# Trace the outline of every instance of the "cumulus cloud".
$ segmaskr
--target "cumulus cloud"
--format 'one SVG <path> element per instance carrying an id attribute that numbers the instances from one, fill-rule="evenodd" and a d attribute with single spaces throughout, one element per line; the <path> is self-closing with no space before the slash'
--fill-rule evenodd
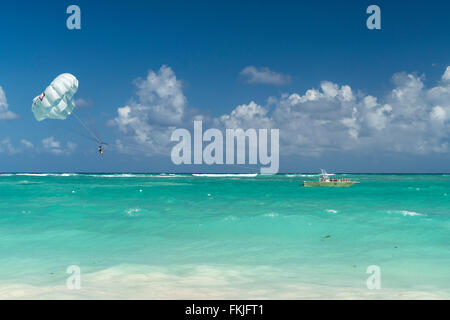
<path id="1" fill-rule="evenodd" d="M 77 107 L 81 107 L 83 108 L 92 106 L 93 104 L 92 100 L 88 99 L 88 100 L 81 98 L 79 98 L 75 100 L 75 104 Z"/>
<path id="2" fill-rule="evenodd" d="M 76 145 L 70 141 L 63 145 L 52 136 L 41 140 L 42 146 L 36 146 L 30 141 L 25 139 L 21 139 L 17 142 L 13 142 L 10 137 L 3 138 L 0 142 L 0 153 L 12 156 L 19 154 L 23 154 L 26 150 L 33 150 L 38 153 L 43 152 L 49 152 L 56 155 L 67 155 L 72 153 L 76 149 Z"/>
<path id="3" fill-rule="evenodd" d="M 188 107 L 179 81 L 169 67 L 164 66 L 157 72 L 150 71 L 146 79 L 137 81 L 137 96 L 127 105 L 118 109 L 117 117 L 110 122 L 124 134 L 117 144 L 125 146 L 131 142 L 141 145 L 149 154 L 168 152 L 171 146 L 170 135 L 175 127 L 191 128 L 193 119 L 204 119 L 204 126 L 220 128 L 280 128 L 280 154 L 285 155 L 293 154 L 316 155 L 338 151 L 369 153 L 400 152 L 410 154 L 444 153 L 449 151 L 450 91 L 450 81 L 446 81 L 450 68 L 446 69 L 440 82 L 433 87 L 427 88 L 423 81 L 423 77 L 414 74 L 402 73 L 395 74 L 392 78 L 393 88 L 384 95 L 378 97 L 364 93 L 347 85 L 324 81 L 317 86 L 302 93 L 288 93 L 275 97 L 269 97 L 264 105 L 251 101 L 247 104 L 238 105 L 230 113 L 211 118 Z"/>
<path id="4" fill-rule="evenodd" d="M 146 79 L 138 79 L 133 82 L 137 88 L 136 97 L 132 98 L 128 104 L 117 109 L 117 116 L 108 123 L 118 128 L 123 135 L 122 140 L 117 141 L 119 146 L 123 148 L 123 151 L 128 150 L 127 145 L 134 144 L 145 146 L 145 152 L 150 153 L 166 153 L 170 140 L 170 136 L 172 131 L 175 126 L 181 125 L 186 111 L 186 99 L 182 91 L 182 86 L 180 81 L 176 78 L 175 74 L 170 67 L 162 66 L 157 72 L 149 71 Z"/>
<path id="5" fill-rule="evenodd" d="M 442 77 L 442 80 L 446 81 L 450 81 L 450 67 L 449 65 L 446 69 L 446 70 Z"/>
<path id="6" fill-rule="evenodd" d="M 21 144 L 28 148 L 34 148 L 33 142 L 32 144 L 30 141 L 29 141 L 25 139 L 21 139 Z"/>
<path id="7" fill-rule="evenodd" d="M 9 155 L 14 155 L 20 152 L 20 149 L 16 148 L 12 143 L 10 138 L 8 137 L 4 138 L 0 141 L 0 153 L 5 153 Z"/>
<path id="8" fill-rule="evenodd" d="M 0 120 L 9 120 L 14 119 L 18 117 L 18 115 L 14 113 L 9 110 L 9 105 L 8 105 L 5 93 L 2 87 L 0 85 Z"/>
<path id="9" fill-rule="evenodd" d="M 58 141 L 52 136 L 49 137 L 42 140 L 42 145 L 45 151 L 52 153 L 56 155 L 66 154 L 70 154 L 72 152 L 76 149 L 76 144 L 69 142 L 68 141 L 65 147 Z"/>
<path id="10" fill-rule="evenodd" d="M 34 148 L 34 145 L 29 141 L 25 139 L 21 139 L 19 144 L 12 141 L 10 137 L 6 137 L 1 140 L 0 141 L 0 153 L 3 153 L 9 155 L 14 155 L 22 153 L 26 149 L 30 149 Z"/>
<path id="11" fill-rule="evenodd" d="M 284 146 L 283 153 L 311 153 L 319 154 L 326 151 L 335 150 L 356 150 L 364 152 L 399 152 L 421 154 L 433 152 L 449 152 L 448 146 L 449 134 L 447 120 L 448 109 L 450 105 L 449 95 L 450 83 L 443 83 L 431 88 L 426 88 L 421 77 L 413 74 L 399 73 L 392 77 L 394 88 L 386 95 L 380 98 L 360 93 L 355 95 L 353 90 L 348 86 L 322 82 L 320 90 L 312 89 L 307 91 L 304 95 L 294 94 L 282 96 L 277 102 L 271 117 L 279 127 Z"/>
<path id="12" fill-rule="evenodd" d="M 259 84 L 257 83 L 266 84 L 281 85 L 288 84 L 291 79 L 289 75 L 285 75 L 277 72 L 275 72 L 266 67 L 257 68 L 253 66 L 246 66 L 240 73 L 241 77 L 243 77 L 248 83 L 253 84 Z"/>

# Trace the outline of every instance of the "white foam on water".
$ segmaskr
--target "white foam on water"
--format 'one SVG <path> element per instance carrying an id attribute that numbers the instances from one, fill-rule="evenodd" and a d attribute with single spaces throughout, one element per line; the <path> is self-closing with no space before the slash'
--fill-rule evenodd
<path id="1" fill-rule="evenodd" d="M 264 214 L 264 216 L 273 218 L 277 216 L 278 216 L 278 214 L 273 212 L 266 214 Z"/>
<path id="2" fill-rule="evenodd" d="M 93 177 L 108 178 L 122 178 L 139 177 L 144 177 L 144 175 L 128 174 L 89 174 L 85 176 Z"/>
<path id="3" fill-rule="evenodd" d="M 158 174 L 160 175 L 156 175 L 153 177 L 162 178 L 177 178 L 186 177 L 186 175 L 169 174 Z"/>
<path id="4" fill-rule="evenodd" d="M 319 176 L 318 174 L 286 174 L 286 177 L 314 177 Z"/>
<path id="5" fill-rule="evenodd" d="M 137 208 L 130 208 L 132 209 L 127 209 L 126 211 L 126 215 L 129 216 L 139 216 L 141 211 L 142 211 L 141 209 Z"/>
<path id="6" fill-rule="evenodd" d="M 424 214 L 411 211 L 403 210 L 402 213 L 405 216 L 422 216 L 426 214 Z"/>
<path id="7" fill-rule="evenodd" d="M 224 218 L 223 217 L 223 221 L 234 221 L 238 219 L 237 217 L 231 215 L 229 216 L 228 216 Z"/>
<path id="8" fill-rule="evenodd" d="M 133 174 L 124 173 L 120 174 L 86 174 L 85 176 L 93 177 L 106 178 L 177 178 L 186 177 L 186 175 L 182 175 L 168 174 L 170 175 L 162 174 L 143 174 L 145 173 L 139 174 Z"/>
<path id="9" fill-rule="evenodd" d="M 286 174 L 286 177 L 316 177 L 320 176 L 320 174 Z M 328 172 L 328 176 L 333 176 L 337 174 L 329 173 Z"/>
<path id="10" fill-rule="evenodd" d="M 336 210 L 330 209 L 325 210 L 329 213 L 336 214 L 339 212 Z"/>
<path id="11" fill-rule="evenodd" d="M 399 210 L 391 210 L 393 211 L 388 211 L 388 213 L 392 213 L 401 214 L 404 216 L 425 216 L 426 214 L 414 212 L 415 211 Z"/>
<path id="12" fill-rule="evenodd" d="M 192 174 L 192 176 L 199 177 L 255 177 L 259 175 L 256 173 L 254 174 Z"/>
<path id="13" fill-rule="evenodd" d="M 50 176 L 55 177 L 63 177 L 76 176 L 79 174 L 73 173 L 16 173 L 18 174 L 13 174 L 11 175 L 20 176 L 27 176 L 44 177 Z"/>

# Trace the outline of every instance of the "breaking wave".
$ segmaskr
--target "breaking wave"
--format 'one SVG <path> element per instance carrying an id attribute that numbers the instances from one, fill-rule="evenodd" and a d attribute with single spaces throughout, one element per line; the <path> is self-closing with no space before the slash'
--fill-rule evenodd
<path id="1" fill-rule="evenodd" d="M 27 176 L 44 177 L 48 176 L 57 177 L 63 177 L 76 176 L 79 174 L 73 173 L 17 173 L 15 174 L 6 174 L 3 176 Z"/>
<path id="2" fill-rule="evenodd" d="M 286 177 L 316 177 L 320 176 L 320 174 L 286 174 Z M 332 173 L 328 173 L 328 176 L 333 176 L 336 175 Z"/>
<path id="3" fill-rule="evenodd" d="M 391 210 L 393 211 L 388 211 L 388 213 L 402 214 L 404 216 L 425 216 L 426 214 L 414 212 L 415 211 L 399 210 Z"/>
<path id="4" fill-rule="evenodd" d="M 255 177 L 259 175 L 256 173 L 252 174 L 192 174 L 192 176 L 201 177 Z"/>

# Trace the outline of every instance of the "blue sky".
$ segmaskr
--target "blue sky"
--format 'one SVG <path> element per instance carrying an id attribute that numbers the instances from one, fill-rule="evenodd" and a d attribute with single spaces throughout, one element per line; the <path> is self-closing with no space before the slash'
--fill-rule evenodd
<path id="1" fill-rule="evenodd" d="M 446 80 L 446 71 L 450 63 L 450 3 L 442 1 L 260 1 L 161 1 L 27 1 L 2 3 L 0 13 L 0 86 L 5 97 L 0 112 L 15 114 L 0 121 L 0 171 L 29 171 L 100 172 L 123 171 L 130 172 L 255 171 L 250 167 L 173 166 L 170 159 L 171 144 L 166 141 L 172 127 L 190 127 L 194 117 L 201 116 L 209 126 L 271 127 L 280 129 L 280 171 L 317 172 L 322 166 L 331 171 L 352 172 L 449 172 L 450 81 Z M 43 91 L 57 75 L 66 72 L 74 74 L 81 83 L 76 97 L 83 100 L 77 112 L 87 122 L 93 120 L 103 139 L 111 143 L 104 160 L 98 156 L 95 143 L 81 136 L 83 130 L 75 119 L 36 121 L 31 112 L 32 99 Z M 367 30 L 365 10 L 371 3 L 381 7 L 382 30 Z M 68 30 L 66 9 L 69 4 L 80 5 L 82 30 Z M 156 105 L 167 108 L 160 116 L 168 121 L 157 121 Z M 126 120 L 117 111 L 127 106 L 131 109 Z M 172 85 L 168 100 L 157 95 Z M 319 97 L 313 101 L 307 94 L 308 90 Z"/>

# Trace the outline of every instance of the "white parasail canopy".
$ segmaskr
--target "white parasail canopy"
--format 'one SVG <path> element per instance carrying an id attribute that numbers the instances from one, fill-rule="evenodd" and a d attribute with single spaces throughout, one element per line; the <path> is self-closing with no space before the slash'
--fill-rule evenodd
<path id="1" fill-rule="evenodd" d="M 41 95 L 34 98 L 32 107 L 32 111 L 36 119 L 39 121 L 46 119 L 57 119 L 62 120 L 66 119 L 68 115 L 70 115 L 75 107 L 75 104 L 73 98 L 78 89 L 78 80 L 71 74 L 65 73 L 58 76 L 45 90 Z"/>

